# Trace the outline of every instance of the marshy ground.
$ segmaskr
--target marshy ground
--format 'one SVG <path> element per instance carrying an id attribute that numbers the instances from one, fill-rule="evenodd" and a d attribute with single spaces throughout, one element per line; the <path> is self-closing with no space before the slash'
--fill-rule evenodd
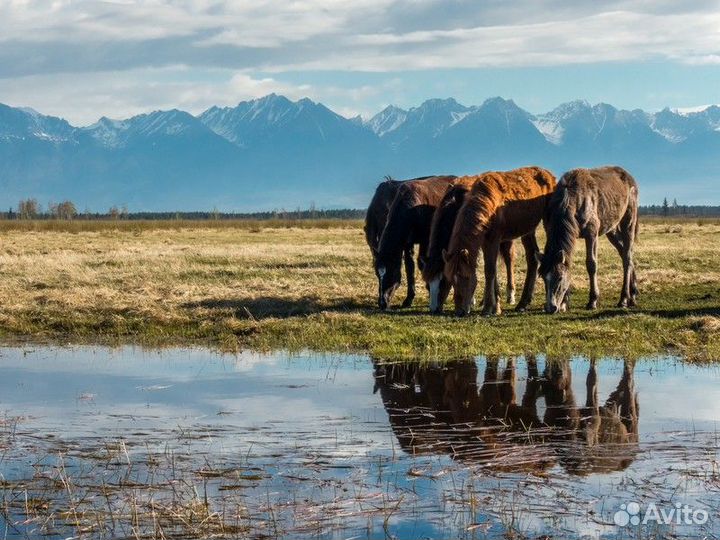
<path id="1" fill-rule="evenodd" d="M 0 334 L 3 338 L 79 342 L 140 343 L 154 345 L 202 344 L 227 349 L 361 351 L 392 358 L 449 358 L 480 354 L 520 355 L 530 353 L 638 356 L 672 351 L 693 359 L 715 359 L 720 353 L 720 222 L 716 220 L 674 220 L 644 219 L 636 256 L 641 296 L 638 310 L 615 309 L 620 285 L 620 259 L 607 241 L 601 239 L 599 274 L 601 297 L 598 311 L 586 311 L 587 277 L 584 267 L 584 245 L 579 242 L 574 261 L 572 311 L 553 317 L 542 314 L 543 288 L 539 281 L 531 312 L 516 315 L 508 305 L 501 317 L 485 318 L 476 313 L 464 319 L 454 318 L 448 305 L 445 317 L 426 314 L 427 296 L 420 280 L 414 307 L 379 313 L 376 308 L 376 282 L 360 221 L 281 222 L 1 222 L 0 263 Z M 523 283 L 523 262 L 519 255 L 516 261 L 518 286 Z"/>
<path id="2" fill-rule="evenodd" d="M 674 358 L 656 358 L 632 362 L 610 359 L 476 358 L 447 363 L 391 363 L 361 355 L 218 354 L 202 349 L 142 350 L 134 347 L 0 347 L 0 536 L 12 539 L 331 538 L 465 538 L 470 539 L 579 538 L 627 539 L 716 538 L 720 537 L 720 445 L 717 429 L 720 374 L 716 365 L 686 364 Z M 614 515 L 632 502 L 645 509 L 653 503 L 666 512 L 678 503 L 708 514 L 705 523 L 649 523 L 638 526 L 619 526 Z M 597 408 L 586 407 L 589 387 L 596 393 Z"/>

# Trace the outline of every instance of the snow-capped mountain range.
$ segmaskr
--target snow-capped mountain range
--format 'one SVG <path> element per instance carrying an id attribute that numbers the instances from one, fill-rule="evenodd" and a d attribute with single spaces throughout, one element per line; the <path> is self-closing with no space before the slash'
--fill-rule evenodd
<path id="1" fill-rule="evenodd" d="M 113 204 L 127 204 L 132 210 L 243 210 L 304 207 L 312 203 L 326 207 L 363 207 L 377 182 L 386 174 L 401 178 L 440 173 L 462 174 L 534 164 L 548 167 L 558 175 L 572 167 L 616 163 L 627 167 L 640 182 L 642 202 L 653 203 L 667 196 L 689 203 L 719 204 L 720 107 L 714 105 L 690 110 L 664 109 L 658 112 L 620 110 L 610 105 L 574 101 L 537 116 L 500 97 L 485 100 L 481 105 L 465 106 L 452 99 L 432 99 L 407 110 L 390 105 L 369 119 L 344 117 L 307 98 L 295 101 L 273 94 L 232 107 L 213 107 L 197 116 L 179 110 L 159 111 L 119 120 L 103 118 L 88 127 L 74 127 L 63 119 L 43 115 L 31 109 L 0 105 L 0 184 L 6 207 L 15 205 L 20 198 L 35 196 L 43 203 L 69 198 L 82 208 L 102 210 Z"/>

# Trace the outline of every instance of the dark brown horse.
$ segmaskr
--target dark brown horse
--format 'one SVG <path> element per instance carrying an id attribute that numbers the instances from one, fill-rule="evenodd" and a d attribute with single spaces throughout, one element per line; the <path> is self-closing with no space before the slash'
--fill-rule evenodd
<path id="1" fill-rule="evenodd" d="M 586 244 L 586 267 L 591 281 L 587 309 L 596 309 L 599 295 L 597 282 L 597 244 L 599 235 L 606 235 L 621 257 L 623 264 L 623 284 L 618 307 L 634 307 L 637 302 L 638 289 L 633 258 L 633 248 L 638 232 L 638 186 L 633 177 L 621 167 L 603 167 L 594 169 L 574 169 L 563 175 L 550 202 L 546 219 L 547 241 L 540 269 L 546 288 L 545 312 L 552 313 L 567 310 L 570 284 L 570 265 L 576 239 L 583 238 Z"/>
<path id="2" fill-rule="evenodd" d="M 374 266 L 382 233 L 385 227 L 392 203 L 402 182 L 386 176 L 384 181 L 378 185 L 366 213 L 364 230 L 367 243 L 371 251 Z M 415 295 L 415 268 L 413 246 L 408 246 L 404 252 L 404 259 L 407 282 L 407 294 L 402 307 L 408 307 L 412 302 Z"/>
<path id="3" fill-rule="evenodd" d="M 443 275 L 444 263 L 442 252 L 447 249 L 458 212 L 477 177 L 470 176 L 457 179 L 452 186 L 448 188 L 440 204 L 433 215 L 427 254 L 420 254 L 423 263 L 422 275 L 429 292 L 429 308 L 431 313 L 440 313 L 452 285 Z M 507 276 L 507 302 L 512 305 L 515 301 L 514 258 L 513 241 L 501 242 L 500 253 L 506 266 Z"/>
<path id="4" fill-rule="evenodd" d="M 444 272 L 446 279 L 453 284 L 456 315 L 464 315 L 469 313 L 477 283 L 476 269 L 478 256 L 481 249 L 484 255 L 485 287 L 482 313 L 488 315 L 500 313 L 497 279 L 497 259 L 502 242 L 520 237 L 524 246 L 528 268 L 522 295 L 516 309 L 520 311 L 525 310 L 531 301 L 537 276 L 538 256 L 539 250 L 534 232 L 543 218 L 549 199 L 555 187 L 555 177 L 548 171 L 535 166 L 504 172 L 488 172 L 477 177 L 470 192 L 466 196 L 455 221 L 448 249 L 444 256 L 445 263 Z"/>
<path id="5" fill-rule="evenodd" d="M 456 177 L 452 176 L 435 176 L 406 181 L 400 184 L 389 211 L 387 222 L 383 230 L 375 257 L 375 269 L 378 280 L 378 302 L 380 309 L 384 310 L 388 307 L 394 293 L 400 285 L 402 258 L 410 249 L 411 257 L 414 244 L 419 244 L 421 254 L 427 250 L 431 222 L 433 214 L 448 187 Z M 410 305 L 414 297 L 414 275 L 412 290 L 410 286 L 410 273 L 408 269 L 408 296 L 403 304 L 404 308 Z"/>

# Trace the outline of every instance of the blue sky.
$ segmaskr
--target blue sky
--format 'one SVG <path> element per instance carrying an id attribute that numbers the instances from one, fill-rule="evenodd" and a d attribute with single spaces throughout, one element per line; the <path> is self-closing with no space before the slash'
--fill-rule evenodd
<path id="1" fill-rule="evenodd" d="M 158 109 L 179 108 L 198 113 L 212 105 L 228 105 L 274 92 L 296 99 L 306 96 L 329 105 L 342 114 L 368 116 L 389 104 L 410 107 L 432 97 L 454 97 L 464 104 L 478 104 L 495 94 L 511 99 L 532 112 L 544 112 L 569 99 L 609 102 L 618 107 L 651 110 L 700 106 L 720 102 L 720 1 L 622 0 L 565 2 L 560 0 L 484 1 L 449 0 L 298 0 L 294 1 L 150 0 L 85 1 L 81 0 L 10 0 L 0 3 L 0 102 L 62 116 L 77 124 L 89 124 L 104 115 L 117 118 Z"/>

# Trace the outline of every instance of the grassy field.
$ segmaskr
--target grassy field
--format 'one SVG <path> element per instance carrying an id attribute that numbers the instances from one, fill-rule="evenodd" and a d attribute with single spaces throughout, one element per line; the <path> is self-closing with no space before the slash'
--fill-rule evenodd
<path id="1" fill-rule="evenodd" d="M 630 311 L 615 309 L 620 285 L 620 259 L 604 238 L 600 248 L 600 310 L 586 312 L 587 278 L 584 268 L 584 249 L 577 250 L 573 275 L 575 290 L 570 313 L 551 317 L 541 313 L 543 286 L 539 283 L 531 312 L 517 315 L 508 308 L 501 317 L 483 318 L 476 314 L 464 319 L 426 315 L 427 298 L 421 285 L 414 307 L 381 314 L 375 308 L 376 283 L 360 222 L 25 222 L 0 222 L 0 335 L 7 341 L 17 340 L 165 345 L 194 344 L 226 348 L 362 351 L 384 358 L 445 358 L 484 354 L 518 354 L 533 353 L 637 356 L 671 352 L 703 361 L 720 358 L 720 221 L 644 219 L 636 258 L 641 291 L 640 308 Z M 518 290 L 522 283 L 522 260 L 518 257 Z"/>

